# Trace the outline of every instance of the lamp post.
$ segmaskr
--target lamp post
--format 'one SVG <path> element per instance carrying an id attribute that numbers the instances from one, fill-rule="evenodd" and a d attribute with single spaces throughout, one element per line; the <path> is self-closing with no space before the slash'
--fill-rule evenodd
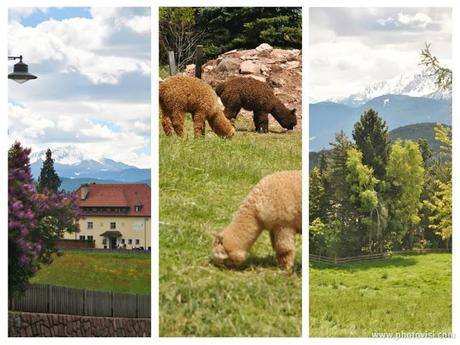
<path id="1" fill-rule="evenodd" d="M 24 83 L 29 80 L 36 79 L 38 77 L 28 72 L 28 65 L 22 62 L 23 58 L 21 54 L 20 56 L 8 56 L 8 60 L 19 60 L 19 62 L 15 64 L 14 63 L 13 72 L 9 74 L 8 73 L 8 78 L 13 80 L 18 83 Z"/>

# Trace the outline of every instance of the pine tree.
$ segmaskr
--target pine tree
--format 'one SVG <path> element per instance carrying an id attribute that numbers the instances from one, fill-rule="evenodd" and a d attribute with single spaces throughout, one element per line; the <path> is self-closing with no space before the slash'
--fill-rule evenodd
<path id="1" fill-rule="evenodd" d="M 387 163 L 390 145 L 390 140 L 386 124 L 372 108 L 363 113 L 359 121 L 355 124 L 353 132 L 353 138 L 355 141 L 357 148 L 363 153 L 363 163 L 372 168 L 377 179 L 382 180 L 385 175 L 385 168 Z"/>
<path id="2" fill-rule="evenodd" d="M 309 210 L 310 224 L 317 218 L 325 219 L 325 207 L 324 203 L 325 199 L 325 189 L 323 183 L 323 179 L 319 168 L 315 167 L 310 174 L 309 191 Z"/>
<path id="3" fill-rule="evenodd" d="M 43 164 L 38 181 L 38 186 L 37 188 L 40 193 L 46 189 L 50 191 L 57 192 L 61 184 L 61 181 L 59 177 L 54 168 L 54 161 L 52 157 L 52 153 L 50 149 L 47 149 L 46 154 L 46 158 Z"/>

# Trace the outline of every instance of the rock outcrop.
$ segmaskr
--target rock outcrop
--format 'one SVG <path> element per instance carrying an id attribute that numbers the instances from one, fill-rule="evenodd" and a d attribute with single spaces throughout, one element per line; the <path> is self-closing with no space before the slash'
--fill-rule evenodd
<path id="1" fill-rule="evenodd" d="M 302 106 L 302 57 L 301 50 L 295 49 L 280 49 L 272 48 L 268 43 L 263 43 L 254 49 L 246 50 L 233 50 L 220 55 L 215 60 L 210 60 L 202 66 L 202 79 L 210 84 L 214 87 L 219 83 L 224 81 L 231 76 L 237 76 L 251 77 L 261 81 L 266 82 L 273 88 L 275 94 L 290 109 L 297 108 L 298 124 L 296 128 L 301 129 Z M 185 70 L 185 74 L 193 76 L 195 73 L 195 65 L 188 65 Z M 242 110 L 241 114 L 250 116 L 249 112 Z M 274 124 L 277 121 L 269 121 Z"/>

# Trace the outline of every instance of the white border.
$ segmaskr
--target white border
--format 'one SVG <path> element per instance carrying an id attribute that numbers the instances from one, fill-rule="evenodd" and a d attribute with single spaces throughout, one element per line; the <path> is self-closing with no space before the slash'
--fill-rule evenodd
<path id="1" fill-rule="evenodd" d="M 460 23 L 457 8 L 457 2 L 453 0 L 420 0 L 416 1 L 404 0 L 346 0 L 331 0 L 293 1 L 287 0 L 282 2 L 270 0 L 251 1 L 205 0 L 201 1 L 127 0 L 56 0 L 52 1 L 28 0 L 2 0 L 0 4 L 0 42 L 2 42 L 0 52 L 5 58 L 0 74 L 6 76 L 9 64 L 6 63 L 7 49 L 7 7 L 39 7 L 90 6 L 111 7 L 136 6 L 151 7 L 152 27 L 151 43 L 152 53 L 152 71 L 151 75 L 152 91 L 152 125 L 151 144 L 152 166 L 152 241 L 152 338 L 101 338 L 97 341 L 108 344 L 114 342 L 138 344 L 156 342 L 167 344 L 185 343 L 194 344 L 212 343 L 233 344 L 252 344 L 268 342 L 275 344 L 300 344 L 306 341 L 313 343 L 323 343 L 366 344 L 370 342 L 380 344 L 393 344 L 395 339 L 317 338 L 307 339 L 308 333 L 308 237 L 303 237 L 303 253 L 302 257 L 303 271 L 302 291 L 303 295 L 302 304 L 303 315 L 302 320 L 302 338 L 158 338 L 159 323 L 158 325 L 158 275 L 159 271 L 158 228 L 158 166 L 158 123 L 155 119 L 159 112 L 157 98 L 158 85 L 157 81 L 158 71 L 158 6 L 303 6 L 303 90 L 302 94 L 303 104 L 303 129 L 302 142 L 304 181 L 303 192 L 304 230 L 307 229 L 308 219 L 308 97 L 309 76 L 308 41 L 309 32 L 308 25 L 309 7 L 453 7 L 453 61 L 460 56 L 458 49 L 459 39 L 458 32 Z M 7 99 L 8 81 L 5 77 L 0 83 L 1 104 L 0 121 L 0 140 L 1 144 L 0 155 L 0 191 L 4 197 L 0 199 L 0 227 L 6 237 L 7 221 L 7 128 Z M 34 344 L 67 342 L 76 344 L 80 342 L 95 341 L 91 338 L 7 338 L 7 325 L 4 317 L 0 317 L 2 321 L 0 328 L 0 338 L 3 343 L 29 342 Z M 454 114 L 453 118 L 454 150 L 453 156 L 454 200 L 454 230 L 459 222 L 459 213 L 460 183 L 457 183 L 460 169 L 457 157 L 460 144 L 456 139 L 459 121 Z M 458 255 L 456 251 L 459 246 L 459 236 L 454 236 L 453 241 L 454 252 L 453 257 L 453 333 L 458 332 L 458 295 L 456 291 L 458 284 Z M 7 304 L 7 280 L 4 275 L 1 283 L 0 308 L 6 316 Z M 416 342 L 420 344 L 431 343 L 452 343 L 454 339 L 419 339 L 415 340 L 401 339 L 398 343 L 409 343 Z M 7 241 L 0 241 L 1 261 L 3 276 L 7 271 Z M 458 93 L 455 87 L 456 83 L 454 79 L 453 115 L 459 108 Z M 459 62 L 455 62 L 453 68 L 455 72 Z"/>

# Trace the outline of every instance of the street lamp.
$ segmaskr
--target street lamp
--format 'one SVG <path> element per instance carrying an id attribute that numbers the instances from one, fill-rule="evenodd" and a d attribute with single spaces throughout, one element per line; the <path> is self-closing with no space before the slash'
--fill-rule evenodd
<path id="1" fill-rule="evenodd" d="M 14 65 L 13 72 L 9 74 L 8 73 L 8 78 L 13 80 L 18 83 L 24 83 L 29 80 L 36 79 L 38 77 L 28 72 L 28 65 L 22 62 L 22 55 L 19 56 L 8 56 L 8 60 L 19 60 L 19 62 L 15 64 Z"/>

